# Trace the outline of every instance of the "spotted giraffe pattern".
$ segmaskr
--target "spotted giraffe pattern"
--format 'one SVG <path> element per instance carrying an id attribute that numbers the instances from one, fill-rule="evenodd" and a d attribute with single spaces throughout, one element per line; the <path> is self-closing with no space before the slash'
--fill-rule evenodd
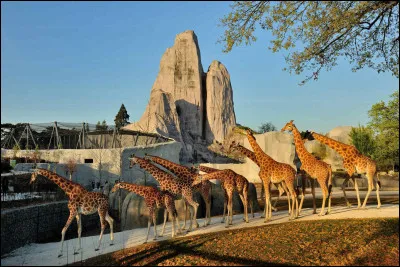
<path id="1" fill-rule="evenodd" d="M 81 250 L 81 233 L 82 229 L 81 224 L 81 214 L 86 215 L 95 213 L 97 211 L 100 217 L 101 229 L 98 246 L 95 250 L 99 250 L 104 230 L 106 226 L 106 221 L 110 226 L 111 232 L 110 230 L 111 246 L 113 243 L 113 219 L 108 213 L 108 197 L 102 193 L 96 192 L 88 192 L 84 187 L 79 184 L 69 180 L 49 170 L 38 168 L 32 174 L 30 183 L 33 183 L 39 175 L 43 176 L 57 184 L 65 193 L 69 197 L 68 206 L 70 214 L 68 219 L 62 231 L 62 236 L 59 254 L 58 257 L 62 256 L 63 249 L 63 245 L 65 234 L 71 223 L 76 218 L 78 226 L 78 251 Z M 76 250 L 75 253 L 79 253 Z"/>
<path id="2" fill-rule="evenodd" d="M 192 230 L 193 219 L 195 223 L 195 227 L 199 226 L 196 219 L 197 211 L 199 204 L 193 200 L 192 186 L 191 182 L 180 179 L 177 179 L 172 175 L 163 170 L 151 163 L 151 161 L 132 155 L 130 159 L 130 169 L 136 164 L 138 164 L 140 168 L 144 169 L 152 175 L 159 183 L 162 190 L 166 190 L 175 195 L 182 195 L 183 199 L 193 208 L 193 212 L 191 217 L 191 220 L 188 231 Z"/>
<path id="3" fill-rule="evenodd" d="M 298 215 L 298 206 L 297 195 L 294 188 L 294 183 L 296 171 L 289 165 L 284 163 L 277 162 L 264 152 L 258 144 L 251 130 L 246 130 L 246 135 L 256 157 L 260 167 L 259 175 L 262 180 L 264 184 L 266 200 L 266 206 L 265 217 L 264 222 L 268 221 L 272 216 L 272 206 L 270 200 L 270 183 L 279 183 L 284 181 L 288 189 L 292 199 L 292 204 L 291 215 L 288 219 L 295 219 Z M 296 212 L 294 212 L 295 206 L 296 208 Z"/>
<path id="4" fill-rule="evenodd" d="M 235 174 L 234 179 L 234 183 L 232 183 L 232 180 L 228 179 L 221 179 L 221 187 L 223 187 L 225 196 L 224 203 L 224 208 L 222 222 L 224 221 L 226 207 L 228 206 L 229 198 L 228 194 L 227 196 L 228 189 L 229 191 L 231 187 L 238 192 L 239 195 L 243 204 L 244 210 L 244 216 L 243 220 L 247 222 L 248 224 L 248 197 L 249 183 L 247 179 L 243 176 L 229 169 L 231 171 Z M 221 170 L 205 166 L 200 165 L 199 170 L 204 172 L 207 173 L 211 173 L 216 172 Z M 254 216 L 252 206 L 251 208 L 251 212 L 254 218 Z"/>
<path id="5" fill-rule="evenodd" d="M 319 215 L 324 215 L 324 211 L 326 198 L 328 198 L 328 210 L 327 214 L 330 213 L 331 203 L 330 191 L 332 186 L 332 172 L 330 164 L 324 162 L 315 158 L 312 154 L 307 151 L 304 145 L 304 141 L 295 125 L 293 123 L 293 119 L 281 129 L 281 132 L 288 131 L 293 133 L 294 140 L 295 144 L 296 152 L 302 164 L 299 170 L 304 170 L 310 177 L 317 180 L 322 190 L 323 196 L 322 208 Z M 302 208 L 303 198 L 300 204 L 300 210 Z"/>
<path id="6" fill-rule="evenodd" d="M 144 159 L 148 159 L 155 163 L 159 164 L 170 171 L 174 174 L 180 179 L 184 181 L 188 181 L 192 183 L 197 175 L 196 170 L 170 161 L 166 159 L 153 155 L 145 154 Z M 207 181 L 203 181 L 203 182 L 193 187 L 193 190 L 198 191 L 204 199 L 206 206 L 206 218 L 204 226 L 209 225 L 211 221 L 211 182 Z M 185 221 L 186 223 L 186 212 L 186 208 L 185 211 Z M 185 228 L 185 224 L 184 224 L 183 228 Z M 185 208 L 187 207 L 185 204 Z"/>
<path id="7" fill-rule="evenodd" d="M 231 146 L 230 144 L 229 150 L 235 150 L 239 152 L 253 161 L 256 165 L 260 167 L 259 162 L 258 162 L 254 152 L 242 146 L 234 141 L 232 141 Z M 272 209 L 276 211 L 277 210 L 275 207 L 278 201 L 280 196 L 285 192 L 288 197 L 287 199 L 288 201 L 288 211 L 290 215 L 291 209 L 289 194 L 288 190 L 284 182 L 283 182 L 276 184 L 275 182 L 274 184 L 277 188 L 279 190 L 279 194 L 277 199 L 272 207 Z M 264 209 L 264 213 L 265 215 L 265 211 Z"/>
<path id="8" fill-rule="evenodd" d="M 228 201 L 227 207 L 228 213 L 225 227 L 229 227 L 229 225 L 232 225 L 233 216 L 232 209 L 233 204 L 232 200 L 233 196 L 233 191 L 235 190 L 236 186 L 236 173 L 229 169 L 224 170 L 214 171 L 215 169 L 203 166 L 199 166 L 199 170 L 203 171 L 207 169 L 208 170 L 213 170 L 213 172 L 202 175 L 198 175 L 193 184 L 194 185 L 201 183 L 204 180 L 209 180 L 216 179 L 220 180 L 224 182 L 224 187 Z"/>
<path id="9" fill-rule="evenodd" d="M 357 193 L 358 203 L 358 207 L 359 209 L 361 204 L 358 190 L 358 186 L 354 177 L 352 177 L 355 172 L 362 174 L 366 174 L 368 181 L 368 191 L 362 206 L 362 208 L 365 208 L 368 198 L 374 186 L 373 182 L 376 171 L 376 162 L 368 157 L 360 153 L 357 148 L 351 145 L 348 145 L 330 138 L 314 132 L 311 132 L 312 137 L 322 143 L 328 146 L 338 152 L 343 158 L 343 164 L 348 174 L 342 185 L 342 189 L 348 206 L 350 206 L 349 200 L 348 202 L 345 191 L 345 185 L 350 178 L 352 179 Z M 377 208 L 380 208 L 381 205 L 379 193 L 380 185 L 379 177 L 377 174 L 377 185 L 376 192 L 377 196 L 378 204 Z"/>
<path id="10" fill-rule="evenodd" d="M 167 212 L 169 213 L 172 219 L 173 224 L 172 231 L 172 237 L 176 236 L 175 235 L 175 220 L 177 220 L 177 213 L 174 200 L 174 196 L 170 193 L 166 191 L 161 191 L 154 187 L 150 186 L 139 185 L 131 183 L 123 182 L 117 182 L 114 186 L 110 192 L 114 192 L 119 189 L 124 189 L 128 191 L 132 192 L 144 198 L 145 203 L 149 213 L 148 224 L 148 229 L 146 238 L 144 243 L 147 243 L 150 228 L 152 221 L 154 226 L 154 241 L 157 237 L 156 222 L 156 208 L 164 208 L 164 222 L 163 229 L 161 235 L 162 236 L 164 232 L 167 216 Z M 178 222 L 178 228 L 179 230 L 179 220 Z"/>

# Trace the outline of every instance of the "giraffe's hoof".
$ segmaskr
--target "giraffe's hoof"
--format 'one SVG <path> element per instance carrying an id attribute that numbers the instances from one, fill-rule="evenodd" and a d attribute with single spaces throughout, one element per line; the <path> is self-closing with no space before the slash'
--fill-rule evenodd
<path id="1" fill-rule="evenodd" d="M 380 205 L 376 207 L 378 208 L 376 209 L 380 209 Z"/>
<path id="2" fill-rule="evenodd" d="M 163 237 L 163 234 L 161 234 L 157 237 Z"/>
<path id="3" fill-rule="evenodd" d="M 96 248 L 95 251 L 99 251 L 99 248 Z"/>
<path id="4" fill-rule="evenodd" d="M 312 214 L 317 214 L 316 210 L 314 210 Z"/>
<path id="5" fill-rule="evenodd" d="M 146 241 L 144 242 L 142 243 L 145 244 L 148 242 Z"/>
<path id="6" fill-rule="evenodd" d="M 361 207 L 357 209 L 363 210 L 367 210 L 368 208 L 364 206 Z"/>
<path id="7" fill-rule="evenodd" d="M 324 214 L 327 215 L 331 214 L 330 213 L 330 211 L 328 211 Z"/>

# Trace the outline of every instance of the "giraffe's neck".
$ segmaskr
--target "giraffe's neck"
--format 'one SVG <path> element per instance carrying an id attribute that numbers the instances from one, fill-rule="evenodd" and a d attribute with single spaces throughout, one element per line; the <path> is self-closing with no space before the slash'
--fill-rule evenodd
<path id="1" fill-rule="evenodd" d="M 240 145 L 239 144 L 236 148 L 236 150 L 237 150 L 244 155 L 250 159 L 255 163 L 258 165 L 259 165 L 259 164 L 256 157 L 254 152 Z"/>
<path id="2" fill-rule="evenodd" d="M 156 156 L 149 156 L 153 162 L 154 162 L 164 167 L 173 173 L 177 176 L 182 179 L 185 179 L 193 176 L 193 173 L 186 167 L 181 165 L 167 160 Z"/>
<path id="3" fill-rule="evenodd" d="M 223 170 L 220 170 L 209 173 L 205 174 L 206 175 L 201 175 L 202 181 L 209 180 L 217 179 L 222 181 L 230 177 L 228 176 L 230 175 L 225 175 L 221 176 L 221 172 L 225 171 Z"/>
<path id="4" fill-rule="evenodd" d="M 205 166 L 200 165 L 199 168 L 199 170 L 207 173 L 211 173 L 213 172 L 220 171 L 220 169 L 217 169 Z"/>
<path id="5" fill-rule="evenodd" d="M 328 146 L 336 151 L 343 156 L 344 156 L 347 149 L 351 146 L 335 140 L 317 133 L 313 132 L 312 135 L 315 139 L 324 144 Z"/>
<path id="6" fill-rule="evenodd" d="M 302 160 L 302 163 L 307 156 L 311 156 L 313 157 L 306 149 L 304 145 L 304 143 L 299 132 L 297 128 L 293 125 L 293 129 L 292 131 L 295 143 L 295 146 L 297 154 L 301 162 Z"/>
<path id="7" fill-rule="evenodd" d="M 247 137 L 249 142 L 251 146 L 254 151 L 254 155 L 255 155 L 257 162 L 261 162 L 261 161 L 265 160 L 268 162 L 274 162 L 274 160 L 268 155 L 263 151 L 256 141 L 255 137 L 249 134 L 247 134 Z"/>
<path id="8" fill-rule="evenodd" d="M 159 182 L 161 186 L 166 182 L 170 181 L 174 181 L 174 177 L 166 172 L 157 167 L 146 160 L 140 158 L 136 158 L 140 168 L 144 169 L 148 172 Z"/>
<path id="9" fill-rule="evenodd" d="M 73 188 L 78 187 L 82 190 L 83 188 L 82 186 L 67 179 L 55 173 L 48 170 L 43 169 L 39 169 L 38 174 L 42 175 L 43 176 L 52 181 L 60 187 L 68 196 L 69 197 Z"/>
<path id="10" fill-rule="evenodd" d="M 138 195 L 143 196 L 144 196 L 144 193 L 151 187 L 147 186 L 139 185 L 130 183 L 122 182 L 121 183 L 120 181 L 119 186 L 121 189 L 125 189 Z"/>

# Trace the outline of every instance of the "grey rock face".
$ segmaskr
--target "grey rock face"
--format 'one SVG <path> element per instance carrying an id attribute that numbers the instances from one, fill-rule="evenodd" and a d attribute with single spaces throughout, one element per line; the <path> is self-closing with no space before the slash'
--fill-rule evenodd
<path id="1" fill-rule="evenodd" d="M 206 75 L 207 100 L 206 104 L 207 118 L 207 122 L 205 126 L 205 135 L 207 142 L 212 143 L 214 140 L 223 141 L 228 132 L 236 125 L 236 121 L 233 103 L 233 93 L 229 74 L 225 66 L 218 61 L 214 60 L 211 64 Z"/>
<path id="2" fill-rule="evenodd" d="M 143 115 L 139 121 L 128 125 L 122 128 L 127 129 L 158 133 L 184 143 L 182 159 L 186 161 L 194 158 L 195 150 L 204 150 L 194 148 L 197 143 L 204 147 L 216 140 L 222 141 L 232 126 L 236 125 L 236 121 L 233 106 L 233 97 L 229 74 L 225 67 L 219 61 L 213 61 L 207 74 L 203 72 L 197 37 L 193 31 L 189 30 L 176 35 L 174 45 L 166 50 L 161 59 L 158 74 L 151 91 L 150 100 Z M 203 157 L 208 158 L 205 154 Z"/>

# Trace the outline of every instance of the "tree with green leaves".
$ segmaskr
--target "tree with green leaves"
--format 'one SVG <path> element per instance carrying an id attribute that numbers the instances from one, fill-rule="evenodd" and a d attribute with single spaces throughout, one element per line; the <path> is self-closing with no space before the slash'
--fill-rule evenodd
<path id="1" fill-rule="evenodd" d="M 373 105 L 368 114 L 371 120 L 369 125 L 374 131 L 376 135 L 376 151 L 374 155 L 378 163 L 378 166 L 395 168 L 393 167 L 399 164 L 399 91 L 397 90 L 391 95 L 391 99 L 386 103 L 382 101 Z"/>
<path id="2" fill-rule="evenodd" d="M 359 125 L 359 127 L 353 127 L 350 132 L 349 135 L 351 138 L 351 142 L 362 154 L 372 158 L 374 157 L 375 148 L 376 146 L 372 129 Z"/>
<path id="3" fill-rule="evenodd" d="M 269 49 L 275 52 L 293 49 L 285 58 L 288 66 L 285 70 L 298 75 L 304 71 L 309 71 L 306 77 L 300 84 L 301 85 L 312 79 L 317 79 L 322 68 L 329 71 L 336 65 L 338 57 L 345 57 L 353 67 L 353 72 L 366 67 L 382 72 L 388 71 L 398 78 L 399 74 L 399 5 L 397 1 L 235 1 L 229 14 L 221 19 L 221 26 L 226 28 L 225 32 L 217 41 L 224 44 L 224 52 L 230 52 L 234 46 L 240 46 L 244 41 L 247 46 L 258 39 L 253 35 L 258 23 L 263 30 L 271 31 L 273 38 Z"/>
<path id="4" fill-rule="evenodd" d="M 258 130 L 260 134 L 272 131 L 276 131 L 278 129 L 270 122 L 266 123 L 264 123 L 260 126 L 259 126 Z"/>
<path id="5" fill-rule="evenodd" d="M 114 121 L 115 121 L 116 128 L 119 129 L 124 126 L 128 124 L 129 124 L 129 116 L 125 107 L 123 103 L 122 104 L 119 111 L 116 116 Z"/>
<path id="6" fill-rule="evenodd" d="M 107 130 L 108 128 L 108 126 L 105 120 L 104 119 L 102 123 L 101 124 L 99 120 L 96 125 L 96 130 L 98 131 L 103 130 Z"/>

